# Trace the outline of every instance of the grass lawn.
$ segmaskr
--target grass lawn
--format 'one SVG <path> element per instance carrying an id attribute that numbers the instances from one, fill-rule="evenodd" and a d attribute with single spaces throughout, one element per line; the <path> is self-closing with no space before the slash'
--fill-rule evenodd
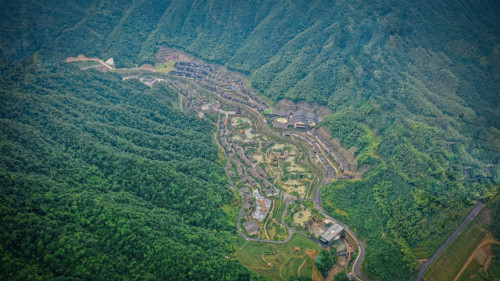
<path id="1" fill-rule="evenodd" d="M 164 73 L 168 73 L 173 70 L 174 70 L 175 66 L 174 68 L 175 62 L 173 61 L 171 61 L 169 62 L 157 65 L 156 69 L 160 72 Z"/>
<path id="2" fill-rule="evenodd" d="M 280 222 L 281 218 L 281 217 L 285 207 L 285 203 L 281 200 L 275 200 L 275 207 L 273 215 L 273 218 Z"/>
<path id="3" fill-rule="evenodd" d="M 313 268 L 312 266 L 308 266 L 304 265 L 301 270 L 301 274 L 300 276 L 302 277 L 311 278 L 313 273 Z M 313 262 L 314 264 L 314 261 Z"/>
<path id="4" fill-rule="evenodd" d="M 292 277 L 297 277 L 298 275 L 298 269 L 303 262 L 304 262 L 304 258 L 291 258 L 283 267 L 281 274 L 286 281 Z M 307 258 L 310 260 L 312 258 L 308 257 L 306 257 L 306 265 L 303 266 L 306 267 L 307 265 Z M 307 276 L 310 277 L 312 276 Z"/>
<path id="5" fill-rule="evenodd" d="M 272 239 L 274 239 L 274 238 L 277 234 L 277 230 L 275 226 L 274 227 L 274 223 L 270 222 L 268 222 L 267 227 L 266 225 L 267 229 L 268 236 Z"/>
<path id="6" fill-rule="evenodd" d="M 453 280 L 474 250 L 483 238 L 486 233 L 480 230 L 476 223 L 471 223 L 464 231 L 443 254 L 428 271 L 423 278 L 426 280 L 444 281 Z"/>
<path id="7" fill-rule="evenodd" d="M 301 276 L 307 276 L 309 279 L 312 275 L 314 258 L 322 250 L 321 247 L 310 240 L 298 235 L 294 235 L 292 239 L 289 243 L 283 245 L 255 242 L 246 242 L 236 253 L 242 264 L 257 273 L 272 278 L 280 280 L 287 280 L 293 277 L 297 277 L 299 267 L 305 259 L 306 263 L 301 270 Z M 293 247 L 300 247 L 301 251 L 295 251 Z M 270 262 L 273 266 L 269 267 L 266 262 Z"/>

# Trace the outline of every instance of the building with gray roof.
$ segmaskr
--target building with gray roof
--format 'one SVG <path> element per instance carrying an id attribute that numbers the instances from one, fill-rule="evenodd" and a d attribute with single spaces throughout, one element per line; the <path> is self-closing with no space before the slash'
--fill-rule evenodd
<path id="1" fill-rule="evenodd" d="M 243 226 L 248 234 L 249 236 L 255 235 L 259 233 L 260 228 L 257 222 L 253 220 L 250 220 L 243 223 Z"/>
<path id="2" fill-rule="evenodd" d="M 290 112 L 289 111 L 279 110 L 272 110 L 271 116 L 272 115 L 280 117 L 288 117 L 290 116 Z"/>
<path id="3" fill-rule="evenodd" d="M 279 195 L 279 191 L 276 187 L 272 187 L 266 190 L 265 191 L 266 196 L 270 197 L 273 196 L 277 196 Z"/>
<path id="4" fill-rule="evenodd" d="M 320 241 L 324 243 L 330 243 L 331 241 L 339 239 L 341 234 L 343 233 L 344 229 L 342 226 L 336 223 L 334 223 L 325 231 L 320 235 Z"/>
<path id="5" fill-rule="evenodd" d="M 275 121 L 272 124 L 273 128 L 282 129 L 287 129 L 288 127 L 288 123 L 282 123 Z"/>
<path id="6" fill-rule="evenodd" d="M 320 121 L 321 123 L 321 119 L 316 113 L 310 112 L 303 110 L 299 110 L 296 112 L 294 112 L 290 120 L 290 123 L 296 128 L 302 128 L 315 127 Z"/>

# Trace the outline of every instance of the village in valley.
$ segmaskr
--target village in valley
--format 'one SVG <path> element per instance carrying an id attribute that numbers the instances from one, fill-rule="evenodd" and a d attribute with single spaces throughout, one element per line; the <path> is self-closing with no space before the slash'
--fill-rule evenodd
<path id="1" fill-rule="evenodd" d="M 177 50 L 161 47 L 157 55 L 157 65 L 144 65 L 136 68 L 116 69 L 112 58 L 105 62 L 96 58 L 87 58 L 81 55 L 75 58 L 68 58 L 67 62 L 74 63 L 83 69 L 95 68 L 104 71 L 114 71 L 126 79 L 137 79 L 151 88 L 162 81 L 179 92 L 179 109 L 195 111 L 199 118 L 209 118 L 217 125 L 216 140 L 227 161 L 225 169 L 231 191 L 235 194 L 234 207 L 238 209 L 237 228 L 241 236 L 248 241 L 284 244 L 292 240 L 294 235 L 299 235 L 312 241 L 323 248 L 335 247 L 338 257 L 337 267 L 348 270 L 349 261 L 353 262 L 353 255 L 359 255 L 357 237 L 342 224 L 325 213 L 321 206 L 321 188 L 324 184 L 338 180 L 358 179 L 361 175 L 353 151 L 342 148 L 339 141 L 330 136 L 328 130 L 320 126 L 323 117 L 332 113 L 324 107 L 302 103 L 295 103 L 285 100 L 272 105 L 254 93 L 243 76 L 214 64 L 209 64 Z M 270 269 L 278 266 L 264 259 L 265 267 Z"/>

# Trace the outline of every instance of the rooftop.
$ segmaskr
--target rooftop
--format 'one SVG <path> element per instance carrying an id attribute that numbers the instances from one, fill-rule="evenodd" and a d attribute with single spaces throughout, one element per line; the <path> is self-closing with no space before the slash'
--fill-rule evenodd
<path id="1" fill-rule="evenodd" d="M 332 225 L 325 231 L 320 235 L 320 240 L 324 242 L 330 242 L 333 240 L 339 239 L 338 238 L 338 237 L 342 232 L 344 229 L 343 227 L 336 223 L 335 223 Z"/>
<path id="2" fill-rule="evenodd" d="M 279 194 L 279 190 L 275 187 L 272 187 L 270 188 L 266 190 L 265 189 L 266 196 L 277 196 Z"/>
<path id="3" fill-rule="evenodd" d="M 272 123 L 273 128 L 282 129 L 286 129 L 288 128 L 288 124 L 287 123 L 283 123 L 277 122 L 276 121 Z"/>
<path id="4" fill-rule="evenodd" d="M 321 120 L 316 113 L 303 110 L 299 110 L 295 112 L 294 111 L 293 115 L 290 120 L 290 123 L 294 124 L 298 122 L 308 123 L 309 122 L 316 123 L 316 124 L 320 122 Z"/>
<path id="5" fill-rule="evenodd" d="M 258 224 L 257 222 L 253 220 L 250 220 L 243 223 L 243 226 L 248 234 L 251 235 L 257 234 L 257 233 L 259 230 L 260 229 Z"/>
<path id="6" fill-rule="evenodd" d="M 289 111 L 277 110 L 273 110 L 271 114 L 277 116 L 282 117 L 286 117 L 290 116 L 290 112 Z"/>

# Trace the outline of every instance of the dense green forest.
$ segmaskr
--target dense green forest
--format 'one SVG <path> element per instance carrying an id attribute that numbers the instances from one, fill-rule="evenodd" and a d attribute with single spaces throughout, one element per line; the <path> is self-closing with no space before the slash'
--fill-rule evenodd
<path id="1" fill-rule="evenodd" d="M 249 274 L 231 259 L 212 265 L 235 246 L 229 225 L 219 206 L 228 200 L 224 185 L 223 171 L 216 162 L 216 148 L 209 138 L 211 127 L 175 110 L 169 103 L 176 94 L 165 88 L 148 90 L 131 82 L 122 83 L 112 74 L 84 73 L 58 64 L 65 58 L 81 53 L 106 59 L 112 56 L 119 67 L 153 62 L 161 44 L 179 48 L 199 57 L 248 74 L 252 87 L 273 100 L 285 98 L 321 103 L 335 112 L 322 123 L 345 147 L 357 147 L 358 166 L 368 168 L 361 181 L 339 181 L 325 188 L 323 199 L 326 210 L 348 224 L 367 242 L 367 254 L 364 269 L 369 278 L 380 280 L 409 280 L 417 268 L 417 258 L 427 258 L 458 223 L 474 200 L 492 198 L 500 184 L 500 93 L 500 6 L 496 0 L 380 1 L 213 1 L 144 1 L 138 0 L 90 1 L 2 1 L 0 25 L 0 51 L 2 63 L 2 169 L 2 219 L 8 220 L 2 224 L 3 248 L 13 272 L 21 263 L 29 273 L 62 275 L 62 267 L 51 267 L 50 249 L 39 249 L 38 244 L 48 247 L 50 241 L 65 244 L 57 235 L 38 231 L 101 236 L 106 222 L 126 232 L 98 242 L 82 235 L 71 249 L 75 254 L 91 242 L 100 252 L 87 254 L 96 266 L 105 266 L 101 259 L 135 258 L 127 270 L 153 266 L 147 255 L 133 257 L 142 250 L 111 249 L 102 244 L 135 234 L 146 228 L 152 233 L 142 243 L 162 246 L 164 242 L 152 243 L 160 232 L 179 243 L 169 243 L 168 257 L 176 255 L 179 267 L 187 266 L 183 259 L 206 263 L 204 270 L 214 267 L 215 280 L 226 272 L 219 267 L 234 267 L 235 276 Z M 112 205 L 114 219 L 106 217 L 96 224 L 96 210 Z M 43 219 L 55 216 L 60 225 L 45 227 Z M 136 226 L 123 227 L 136 211 L 138 220 L 131 220 Z M 10 235 L 16 228 L 32 232 Z M 196 237 L 213 238 L 210 243 L 202 243 Z M 209 247 L 217 238 L 229 241 Z M 31 56 L 33 60 L 18 64 L 14 62 Z M 182 232 L 193 229 L 201 232 Z"/>
<path id="2" fill-rule="evenodd" d="M 53 279 L 76 280 L 235 280 L 250 279 L 250 272 L 232 257 L 237 243 L 234 225 L 220 207 L 231 199 L 221 164 L 217 163 L 218 152 L 212 138 L 214 127 L 172 107 L 176 93 L 165 87 L 148 88 L 136 81 L 123 82 L 117 75 L 80 71 L 77 67 L 60 65 L 48 66 L 26 61 L 11 67 L 2 67 L 0 87 L 1 110 L 0 213 L 1 280 L 49 280 Z"/>
<path id="3" fill-rule="evenodd" d="M 315 265 L 321 273 L 325 278 L 328 277 L 328 273 L 331 268 L 337 263 L 337 253 L 334 247 L 330 247 L 330 249 L 328 250 L 322 251 L 318 256 L 315 261 Z"/>

